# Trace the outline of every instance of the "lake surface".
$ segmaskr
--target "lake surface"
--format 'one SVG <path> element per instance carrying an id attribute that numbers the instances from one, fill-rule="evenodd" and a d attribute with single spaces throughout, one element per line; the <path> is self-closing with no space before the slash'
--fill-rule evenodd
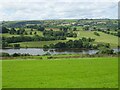
<path id="1" fill-rule="evenodd" d="M 38 55 L 43 55 L 49 52 L 49 53 L 53 55 L 56 54 L 94 54 L 98 52 L 98 50 L 60 50 L 50 49 L 47 51 L 46 51 L 41 48 L 22 48 L 20 49 L 0 49 L 0 52 L 5 52 L 11 54 L 18 53 L 25 54 Z M 120 51 L 120 49 L 114 49 L 114 52 L 116 52 Z"/>

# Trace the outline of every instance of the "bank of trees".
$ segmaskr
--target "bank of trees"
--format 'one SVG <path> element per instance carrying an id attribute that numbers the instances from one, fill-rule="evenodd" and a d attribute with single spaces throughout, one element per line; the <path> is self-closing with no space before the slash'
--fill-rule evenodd
<path id="1" fill-rule="evenodd" d="M 26 54 L 16 53 L 10 55 L 9 53 L 2 52 L 1 54 L 0 52 L 0 57 L 13 57 L 26 56 L 32 56 L 30 54 Z"/>
<path id="2" fill-rule="evenodd" d="M 84 38 L 77 40 L 70 40 L 66 42 L 59 42 L 55 44 L 46 45 L 42 48 L 46 48 L 44 49 L 49 48 L 57 48 L 59 49 L 64 48 L 62 49 L 69 48 L 81 48 L 90 49 L 95 48 L 93 44 L 91 43 L 96 40 L 91 38 L 86 38 L 82 37 Z"/>
<path id="3" fill-rule="evenodd" d="M 103 30 L 105 29 L 102 29 L 98 28 L 97 31 L 104 32 L 102 33 L 109 34 L 120 37 L 120 31 L 117 29 L 114 30 L 116 32 L 111 32 L 112 30 L 108 29 L 110 28 Z"/>
<path id="4" fill-rule="evenodd" d="M 0 28 L 0 33 L 8 33 L 9 31 L 9 29 L 3 26 L 1 27 Z"/>
<path id="5" fill-rule="evenodd" d="M 15 37 L 14 36 L 10 37 L 3 37 L 2 40 L 3 42 L 10 43 L 24 42 L 31 41 L 44 41 L 57 40 L 65 40 L 66 38 L 67 37 L 57 36 L 56 37 L 50 36 L 44 36 L 44 37 L 36 35 L 32 37 L 30 36 L 21 36 L 23 35 Z"/>
<path id="6" fill-rule="evenodd" d="M 68 32 L 60 31 L 46 30 L 44 31 L 43 32 L 44 37 L 45 36 L 48 36 L 59 37 L 57 36 L 62 37 L 77 37 L 77 34 L 72 32 Z"/>

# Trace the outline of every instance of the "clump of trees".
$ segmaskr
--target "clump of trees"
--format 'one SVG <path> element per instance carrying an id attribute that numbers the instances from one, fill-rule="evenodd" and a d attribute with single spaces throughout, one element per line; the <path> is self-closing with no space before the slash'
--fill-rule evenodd
<path id="1" fill-rule="evenodd" d="M 96 40 L 91 38 L 86 38 L 82 37 L 84 38 L 77 40 L 70 40 L 66 42 L 59 42 L 55 44 L 46 45 L 45 44 L 43 48 L 46 48 L 44 49 L 49 48 L 57 48 L 59 49 L 64 48 L 62 49 L 67 48 L 84 48 L 82 49 L 86 48 L 84 49 L 90 49 L 95 48 L 93 44 L 91 43 Z"/>
<path id="2" fill-rule="evenodd" d="M 14 37 L 15 36 L 9 37 L 3 37 L 2 39 L 4 47 L 5 46 L 9 43 L 15 43 L 20 42 L 33 41 L 44 41 L 57 40 L 66 40 L 66 37 L 62 36 L 55 36 L 57 37 L 51 36 L 43 36 L 45 37 L 36 35 L 32 37 L 30 36 L 26 36 L 20 35 L 22 36 Z"/>
<path id="3" fill-rule="evenodd" d="M 72 37 L 76 38 L 77 36 L 77 34 L 72 32 L 68 32 L 70 33 L 66 33 L 67 38 L 68 37 Z"/>
<path id="4" fill-rule="evenodd" d="M 2 52 L 0 53 L 0 57 L 9 57 L 10 55 L 8 53 Z"/>
<path id="5" fill-rule="evenodd" d="M 89 26 L 85 26 L 84 28 L 83 26 L 83 30 L 87 31 L 91 28 Z"/>
<path id="6" fill-rule="evenodd" d="M 102 29 L 98 28 L 97 30 L 106 34 L 109 34 L 120 37 L 120 31 L 117 29 L 113 30 L 117 32 L 110 32 L 111 30 L 109 28 L 104 30 L 105 29 Z"/>
<path id="7" fill-rule="evenodd" d="M 24 28 L 19 28 L 19 30 L 14 29 L 16 28 L 11 28 L 9 31 L 10 34 L 13 34 L 22 35 L 26 33 Z"/>
<path id="8" fill-rule="evenodd" d="M 20 44 L 13 44 L 13 48 L 15 49 L 19 49 L 20 48 Z"/>
<path id="9" fill-rule="evenodd" d="M 45 31 L 45 27 L 40 26 L 38 29 L 38 31 Z"/>
<path id="10" fill-rule="evenodd" d="M 94 32 L 94 35 L 99 36 L 101 35 L 97 32 Z"/>
<path id="11" fill-rule="evenodd" d="M 98 54 L 114 54 L 114 50 L 109 48 L 101 48 L 100 50 L 99 48 Z"/>
<path id="12" fill-rule="evenodd" d="M 114 54 L 114 50 L 110 48 L 110 44 L 108 43 L 104 44 L 97 44 L 98 50 L 100 50 L 96 53 L 99 54 Z"/>
<path id="13" fill-rule="evenodd" d="M 2 29 L 0 26 L 0 33 L 8 33 L 9 31 L 9 29 L 3 26 L 2 25 Z"/>
<path id="14" fill-rule="evenodd" d="M 50 36 L 52 36 L 56 38 L 58 37 L 62 38 L 63 37 L 77 37 L 77 34 L 72 32 L 57 31 L 49 30 L 50 31 L 46 30 L 44 32 L 43 30 L 43 35 L 46 36 L 52 37 Z"/>
<path id="15" fill-rule="evenodd" d="M 0 55 L 0 57 L 12 57 L 25 56 L 32 56 L 29 54 L 25 54 L 17 53 L 11 54 L 3 52 L 1 52 Z"/>

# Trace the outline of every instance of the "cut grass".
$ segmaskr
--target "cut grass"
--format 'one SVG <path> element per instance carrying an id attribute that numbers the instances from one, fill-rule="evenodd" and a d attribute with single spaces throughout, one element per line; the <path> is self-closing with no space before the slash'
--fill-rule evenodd
<path id="1" fill-rule="evenodd" d="M 118 62 L 117 58 L 113 57 L 113 58 L 75 58 L 70 59 L 70 58 L 65 59 L 45 60 L 7 60 L 3 61 L 3 88 L 118 88 Z"/>

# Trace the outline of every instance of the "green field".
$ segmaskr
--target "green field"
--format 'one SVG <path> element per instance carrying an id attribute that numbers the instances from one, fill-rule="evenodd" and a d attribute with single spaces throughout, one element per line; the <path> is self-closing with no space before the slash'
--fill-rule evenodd
<path id="1" fill-rule="evenodd" d="M 44 46 L 44 45 L 55 44 L 59 42 L 63 42 L 70 40 L 74 40 L 79 39 L 83 37 L 87 38 L 91 38 L 95 39 L 95 43 L 94 41 L 93 44 L 104 43 L 110 43 L 110 46 L 113 48 L 117 48 L 118 46 L 118 35 L 115 34 L 118 32 L 117 26 L 118 21 L 115 19 L 109 19 L 111 20 L 105 19 L 81 19 L 83 20 L 75 19 L 60 19 L 58 20 L 40 20 L 24 21 L 7 21 L 4 23 L 7 28 L 8 26 L 9 31 L 6 33 L 4 33 L 0 34 L 0 36 L 7 37 L 7 38 L 10 37 L 14 36 L 15 37 L 21 36 L 21 34 L 17 34 L 14 30 L 14 34 L 10 34 L 11 29 L 11 24 L 17 32 L 17 30 L 22 30 L 19 28 L 24 28 L 25 31 L 24 32 L 22 35 L 24 36 L 28 36 L 32 37 L 37 35 L 43 37 L 44 37 L 44 35 L 43 31 L 37 29 L 39 29 L 42 25 L 45 29 L 46 30 L 50 30 L 52 29 L 54 31 L 61 31 L 60 27 L 68 27 L 67 33 L 71 33 L 72 32 L 77 34 L 77 36 L 76 38 L 68 36 L 65 35 L 67 39 L 66 40 L 62 40 L 58 41 L 58 39 L 54 40 L 56 41 L 51 41 L 45 40 L 47 41 L 32 40 L 30 43 L 30 40 L 28 40 L 25 42 L 15 42 L 20 44 L 20 47 L 26 47 L 26 46 L 31 48 L 40 48 Z M 8 43 L 8 47 L 6 48 L 12 48 L 13 44 L 12 42 L 10 43 Z M 94 32 L 100 33 L 99 34 L 100 36 L 95 35 Z M 87 30 L 85 30 L 85 26 L 86 28 L 88 25 L 89 29 Z M 33 27 L 27 27 L 29 26 L 35 26 Z M 22 25 L 22 27 L 20 23 L 24 24 Z M 76 30 L 73 29 L 76 28 Z M 56 38 L 54 35 L 53 36 Z M 101 21 L 101 25 L 100 23 Z M 17 23 L 17 27 L 16 25 Z M 36 31 L 36 35 L 35 33 Z M 106 34 L 107 33 L 109 34 Z"/>
<path id="2" fill-rule="evenodd" d="M 2 61 L 0 59 L 0 90 L 2 87 Z"/>
<path id="3" fill-rule="evenodd" d="M 2 84 L 3 82 L 3 88 L 117 88 L 118 86 L 118 58 L 116 57 L 105 57 L 107 58 L 102 57 L 100 58 L 70 58 L 56 59 L 50 60 L 52 59 L 39 60 L 41 59 L 31 59 L 27 60 L 21 59 L 11 59 L 3 60 L 2 64 L 3 72 L 2 70 L 3 75 L 3 79 Z"/>
<path id="4" fill-rule="evenodd" d="M 119 37 L 108 34 L 106 34 L 102 32 L 97 32 L 101 35 L 99 36 L 94 35 L 94 31 L 80 31 L 82 30 L 75 32 L 79 35 L 78 36 L 77 38 L 67 38 L 67 40 L 61 40 L 47 41 L 41 41 L 37 42 L 39 41 L 35 42 L 37 41 L 27 42 L 22 42 L 18 43 L 22 46 L 20 47 L 26 47 L 26 46 L 31 48 L 32 47 L 38 48 L 39 47 L 40 48 L 44 46 L 44 45 L 48 45 L 53 43 L 54 44 L 60 42 L 64 42 L 68 40 L 74 40 L 79 39 L 83 37 L 90 38 L 88 37 L 95 39 L 95 43 L 94 41 L 95 45 L 97 43 L 110 43 L 111 47 L 113 48 L 117 48 L 118 44 L 118 38 Z"/>
<path id="5" fill-rule="evenodd" d="M 44 45 L 55 44 L 59 42 L 65 42 L 65 40 L 55 40 L 53 41 L 39 41 L 25 42 L 21 42 L 19 43 L 23 49 L 24 48 L 26 47 L 33 48 L 42 48 Z M 11 43 L 11 45 L 12 45 L 12 44 Z"/>
<path id="6" fill-rule="evenodd" d="M 34 34 L 36 31 L 37 35 L 42 36 L 43 36 L 42 32 L 35 29 L 33 29 L 32 34 L 32 35 L 29 34 L 31 31 L 31 29 L 25 28 L 25 30 L 28 34 L 29 35 L 23 35 L 26 36 L 32 36 L 30 37 L 35 36 Z M 5 33 L 1 34 L 0 32 L 0 36 L 5 37 L 13 37 L 11 36 L 17 37 L 22 35 L 13 34 Z M 17 31 L 17 28 L 16 29 Z"/>
<path id="7" fill-rule="evenodd" d="M 99 42 L 106 43 L 111 43 L 109 44 L 113 47 L 117 47 L 118 45 L 118 38 L 119 37 L 108 34 L 106 34 L 102 32 L 100 32 L 96 31 L 101 35 L 99 36 L 94 35 L 94 31 L 80 31 L 76 33 L 78 33 L 78 38 L 85 37 L 87 37 L 94 38 L 96 43 L 101 43 Z"/>

